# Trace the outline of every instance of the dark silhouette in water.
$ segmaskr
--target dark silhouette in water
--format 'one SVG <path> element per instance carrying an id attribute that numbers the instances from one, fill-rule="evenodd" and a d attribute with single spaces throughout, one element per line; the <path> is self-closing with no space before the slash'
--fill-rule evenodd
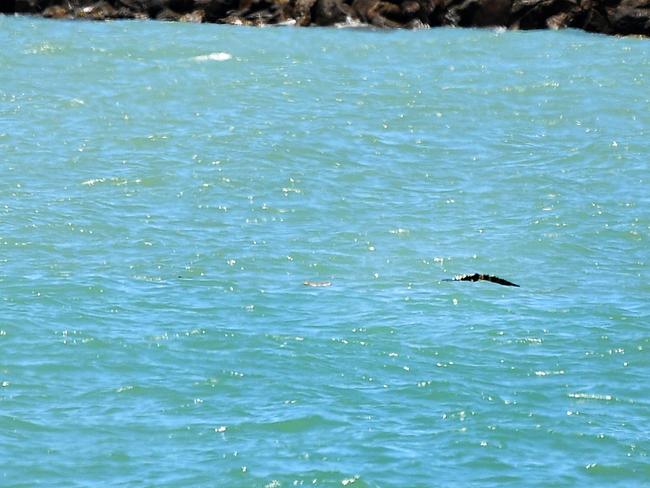
<path id="1" fill-rule="evenodd" d="M 470 281 L 475 282 L 480 280 L 487 281 L 499 284 L 504 286 L 508 286 L 519 287 L 519 285 L 498 277 L 490 275 L 484 274 L 480 274 L 476 273 L 469 275 L 465 274 L 456 276 L 452 279 L 447 279 L 442 281 Z"/>

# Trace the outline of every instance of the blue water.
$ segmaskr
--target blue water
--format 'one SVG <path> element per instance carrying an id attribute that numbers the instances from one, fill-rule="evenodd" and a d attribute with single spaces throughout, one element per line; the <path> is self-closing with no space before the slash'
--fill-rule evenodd
<path id="1" fill-rule="evenodd" d="M 578 32 L 512 32 L 444 29 L 387 32 L 349 29 L 251 28 L 147 22 L 88 23 L 0 17 L 0 486 L 256 486 L 490 487 L 513 486 L 650 486 L 650 355 L 650 163 L 650 42 L 640 39 L 597 36 Z M 521 288 L 441 280 L 471 272 L 492 273 L 520 284 Z M 304 281 L 328 281 L 332 286 L 310 287 Z"/>

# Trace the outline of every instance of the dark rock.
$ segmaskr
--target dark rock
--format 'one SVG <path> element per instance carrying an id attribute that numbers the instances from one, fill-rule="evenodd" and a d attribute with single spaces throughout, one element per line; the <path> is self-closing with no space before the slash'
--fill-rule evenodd
<path id="1" fill-rule="evenodd" d="M 182 14 L 191 12 L 195 10 L 195 0 L 169 0 L 167 7 L 175 12 L 184 13 Z"/>
<path id="2" fill-rule="evenodd" d="M 205 12 L 199 9 L 185 14 L 181 16 L 180 20 L 181 22 L 200 23 L 204 21 L 205 16 Z"/>
<path id="3" fill-rule="evenodd" d="M 229 12 L 235 10 L 238 5 L 238 0 L 195 0 L 195 5 L 196 9 L 200 9 L 205 12 L 205 16 L 204 20 L 207 22 L 217 22 L 222 21 L 227 16 Z"/>
<path id="4" fill-rule="evenodd" d="M 126 8 L 133 11 L 143 11 L 147 10 L 147 6 L 150 2 L 146 0 L 115 0 L 115 4 L 116 8 Z"/>
<path id="5" fill-rule="evenodd" d="M 295 0 L 293 12 L 293 17 L 296 21 L 297 25 L 302 26 L 308 26 L 312 21 L 312 16 L 311 12 L 316 3 L 316 0 Z"/>
<path id="6" fill-rule="evenodd" d="M 441 18 L 444 7 L 444 0 L 418 0 L 420 4 L 420 19 L 426 24 L 430 26 L 434 26 L 442 24 Z"/>
<path id="7" fill-rule="evenodd" d="M 583 29 L 592 32 L 598 32 L 611 34 L 612 30 L 607 18 L 605 6 L 603 0 L 580 0 L 556 13 L 552 14 L 544 21 L 544 17 L 549 14 L 552 10 L 547 8 L 531 12 L 528 12 L 526 22 L 530 22 L 533 15 L 541 17 L 536 21 L 540 24 L 543 20 L 545 25 L 539 28 L 561 29 L 564 28 L 574 28 Z M 521 27 L 515 21 L 514 27 Z M 531 28 L 528 24 L 521 28 Z M 515 10 L 515 15 L 521 12 L 519 10 Z M 617 1 L 615 0 L 604 0 L 607 1 Z"/>
<path id="8" fill-rule="evenodd" d="M 568 12 L 575 11 L 578 7 L 577 0 L 514 0 L 512 8 L 511 27 L 522 29 L 543 29 L 548 28 L 548 19 L 563 12 Z"/>
<path id="9" fill-rule="evenodd" d="M 312 10 L 312 23 L 323 26 L 346 22 L 348 19 L 352 19 L 355 16 L 351 7 L 342 0 L 317 0 Z"/>
<path id="10" fill-rule="evenodd" d="M 43 17 L 48 18 L 60 19 L 67 18 L 72 18 L 72 10 L 61 5 L 55 5 L 46 8 L 42 13 Z"/>
<path id="11" fill-rule="evenodd" d="M 118 18 L 116 9 L 111 4 L 104 0 L 100 0 L 99 2 L 78 8 L 74 10 L 74 16 L 91 20 L 104 20 Z"/>
<path id="12" fill-rule="evenodd" d="M 403 15 L 410 17 L 415 17 L 420 13 L 421 9 L 421 3 L 416 0 L 406 0 L 401 3 L 400 7 Z"/>
<path id="13" fill-rule="evenodd" d="M 399 5 L 385 0 L 354 0 L 352 6 L 358 17 L 364 22 L 377 27 L 386 28 L 394 28 L 403 26 L 400 21 L 401 9 Z"/>
<path id="14" fill-rule="evenodd" d="M 599 33 L 650 36 L 650 0 L 99 0 L 0 0 L 0 13 L 40 14 L 49 18 L 65 18 L 76 17 L 95 20 L 122 18 L 155 18 L 160 20 L 194 22 L 215 22 L 254 25 L 275 24 L 320 25 L 324 26 L 351 21 L 361 21 L 381 28 L 423 28 L 440 25 L 478 27 L 503 25 L 514 29 L 577 28 Z"/>
<path id="15" fill-rule="evenodd" d="M 404 24 L 404 27 L 411 28 L 419 28 L 428 27 L 428 19 L 430 12 L 428 5 L 431 2 L 420 0 L 402 0 L 400 4 L 400 14 L 397 18 L 398 21 Z"/>
<path id="16" fill-rule="evenodd" d="M 121 18 L 154 18 L 163 8 L 159 0 L 112 0 L 119 14 L 117 15 Z"/>
<path id="17" fill-rule="evenodd" d="M 423 15 L 427 24 L 432 26 L 453 25 L 458 25 L 458 18 L 450 14 L 450 11 L 455 4 L 462 3 L 463 0 L 421 0 L 421 4 L 423 9 Z"/>
<path id="18" fill-rule="evenodd" d="M 146 0 L 146 9 L 144 9 L 148 16 L 152 18 L 156 18 L 161 12 L 167 8 L 168 0 Z"/>
<path id="19" fill-rule="evenodd" d="M 174 11 L 169 8 L 163 8 L 155 17 L 156 20 L 165 21 L 171 21 L 176 22 L 180 20 L 181 16 L 179 13 Z"/>
<path id="20" fill-rule="evenodd" d="M 188 13 L 195 9 L 195 0 L 110 0 L 118 6 L 122 6 L 127 8 L 135 13 L 145 14 L 149 17 L 157 19 L 160 16 L 162 16 L 161 20 L 166 20 L 175 16 L 168 11 L 175 12 L 179 14 Z"/>
<path id="21" fill-rule="evenodd" d="M 143 14 L 134 12 L 133 11 L 124 7 L 121 7 L 117 9 L 116 18 L 121 19 L 147 18 L 149 17 Z"/>
<path id="22" fill-rule="evenodd" d="M 584 16 L 576 20 L 575 24 L 570 24 L 569 27 L 579 28 L 590 32 L 608 34 L 612 34 L 614 33 L 611 25 L 607 18 L 606 12 L 602 11 L 598 8 L 590 8 L 584 11 Z"/>
<path id="23" fill-rule="evenodd" d="M 291 17 L 291 8 L 288 0 L 240 0 L 239 4 L 236 10 L 231 11 L 224 20 L 226 23 L 252 25 L 256 25 L 275 24 L 284 22 Z"/>
<path id="24" fill-rule="evenodd" d="M 40 13 L 46 8 L 50 6 L 50 2 L 46 0 L 14 0 L 14 11 L 18 13 Z"/>
<path id="25" fill-rule="evenodd" d="M 650 36 L 650 0 L 623 0 L 616 8 L 612 9 L 609 19 L 615 32 L 624 35 L 639 35 Z"/>
<path id="26" fill-rule="evenodd" d="M 424 23 L 419 19 L 413 19 L 413 20 L 407 23 L 404 27 L 407 29 L 417 30 L 418 29 L 429 29 L 430 27 L 429 25 Z"/>
<path id="27" fill-rule="evenodd" d="M 16 9 L 15 0 L 8 0 L 0 2 L 0 13 L 4 14 L 8 14 L 15 13 Z"/>
<path id="28" fill-rule="evenodd" d="M 573 12 L 561 12 L 557 14 L 550 17 L 546 20 L 546 24 L 549 29 L 557 30 L 562 29 L 568 27 L 571 22 L 574 16 Z"/>
<path id="29" fill-rule="evenodd" d="M 512 8 L 512 0 L 465 0 L 458 4 L 451 6 L 446 16 L 450 24 L 466 27 L 506 26 L 509 22 L 510 15 Z"/>

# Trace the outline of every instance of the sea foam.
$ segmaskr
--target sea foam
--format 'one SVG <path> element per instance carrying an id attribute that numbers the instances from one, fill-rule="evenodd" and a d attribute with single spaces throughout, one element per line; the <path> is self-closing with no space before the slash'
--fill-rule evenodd
<path id="1" fill-rule="evenodd" d="M 202 55 L 196 56 L 191 59 L 198 62 L 213 61 L 226 61 L 231 59 L 232 55 L 226 52 L 217 52 L 215 53 L 211 53 L 206 55 Z"/>

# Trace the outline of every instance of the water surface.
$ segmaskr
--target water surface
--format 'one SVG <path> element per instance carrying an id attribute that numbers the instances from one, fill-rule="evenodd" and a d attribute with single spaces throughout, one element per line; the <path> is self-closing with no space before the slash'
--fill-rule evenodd
<path id="1" fill-rule="evenodd" d="M 643 486 L 650 478 L 647 380 L 650 374 L 649 169 L 650 44 L 646 40 L 605 37 L 578 32 L 512 32 L 442 29 L 411 32 L 239 27 L 138 22 L 85 23 L 0 16 L 0 422 L 1 486 L 583 486 Z M 517 290 L 488 283 L 451 283 L 440 280 L 472 272 L 496 274 L 522 285 Z M 305 287 L 305 280 L 332 282 L 330 287 Z"/>

